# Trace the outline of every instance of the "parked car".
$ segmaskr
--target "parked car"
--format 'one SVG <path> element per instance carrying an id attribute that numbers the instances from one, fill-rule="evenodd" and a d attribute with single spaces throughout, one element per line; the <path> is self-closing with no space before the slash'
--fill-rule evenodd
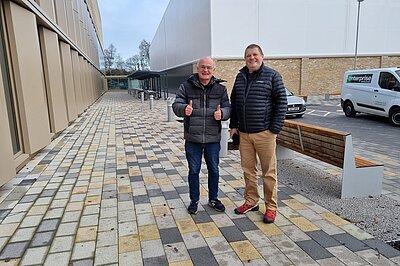
<path id="1" fill-rule="evenodd" d="M 294 116 L 299 118 L 303 116 L 305 114 L 306 110 L 306 105 L 304 99 L 300 97 L 294 95 L 294 93 L 285 88 L 286 90 L 287 99 L 288 103 L 286 116 Z"/>

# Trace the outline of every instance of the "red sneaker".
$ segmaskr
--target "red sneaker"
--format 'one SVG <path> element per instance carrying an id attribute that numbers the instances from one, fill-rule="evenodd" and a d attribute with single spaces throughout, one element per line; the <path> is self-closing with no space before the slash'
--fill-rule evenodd
<path id="1" fill-rule="evenodd" d="M 245 203 L 244 204 L 236 208 L 234 211 L 236 214 L 244 214 L 248 212 L 249 211 L 258 211 L 260 206 L 256 205 L 255 206 Z"/>
<path id="2" fill-rule="evenodd" d="M 276 216 L 276 211 L 274 210 L 266 210 L 263 220 L 264 223 L 274 223 Z"/>

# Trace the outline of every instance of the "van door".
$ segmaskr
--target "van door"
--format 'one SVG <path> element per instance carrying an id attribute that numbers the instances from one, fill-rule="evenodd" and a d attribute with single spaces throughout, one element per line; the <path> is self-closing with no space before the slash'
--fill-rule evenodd
<path id="1" fill-rule="evenodd" d="M 376 109 L 381 115 L 388 116 L 388 113 L 391 106 L 391 102 L 397 97 L 398 98 L 400 94 L 400 83 L 397 77 L 391 73 L 382 71 L 379 76 L 378 87 L 375 95 L 373 103 Z"/>

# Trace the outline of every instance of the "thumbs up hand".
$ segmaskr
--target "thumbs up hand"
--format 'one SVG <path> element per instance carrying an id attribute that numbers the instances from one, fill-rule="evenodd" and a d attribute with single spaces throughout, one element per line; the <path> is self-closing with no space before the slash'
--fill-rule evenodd
<path id="1" fill-rule="evenodd" d="M 222 112 L 220 106 L 221 105 L 218 105 L 216 111 L 214 112 L 214 116 L 215 120 L 219 121 L 220 120 L 222 119 Z"/>
<path id="2" fill-rule="evenodd" d="M 190 100 L 188 105 L 186 106 L 185 111 L 185 115 L 187 116 L 191 116 L 193 109 L 193 105 L 192 100 Z"/>

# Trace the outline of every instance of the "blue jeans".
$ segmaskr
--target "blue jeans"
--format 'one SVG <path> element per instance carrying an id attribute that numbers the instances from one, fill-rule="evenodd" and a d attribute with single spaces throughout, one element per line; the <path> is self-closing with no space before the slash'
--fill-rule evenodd
<path id="1" fill-rule="evenodd" d="M 186 141 L 185 146 L 186 157 L 188 162 L 189 168 L 188 180 L 189 184 L 190 197 L 191 201 L 199 201 L 200 195 L 199 175 L 201 167 L 202 161 L 203 152 L 208 171 L 208 182 L 209 200 L 218 198 L 219 169 L 219 161 L 220 143 L 209 143 L 205 144 Z"/>

